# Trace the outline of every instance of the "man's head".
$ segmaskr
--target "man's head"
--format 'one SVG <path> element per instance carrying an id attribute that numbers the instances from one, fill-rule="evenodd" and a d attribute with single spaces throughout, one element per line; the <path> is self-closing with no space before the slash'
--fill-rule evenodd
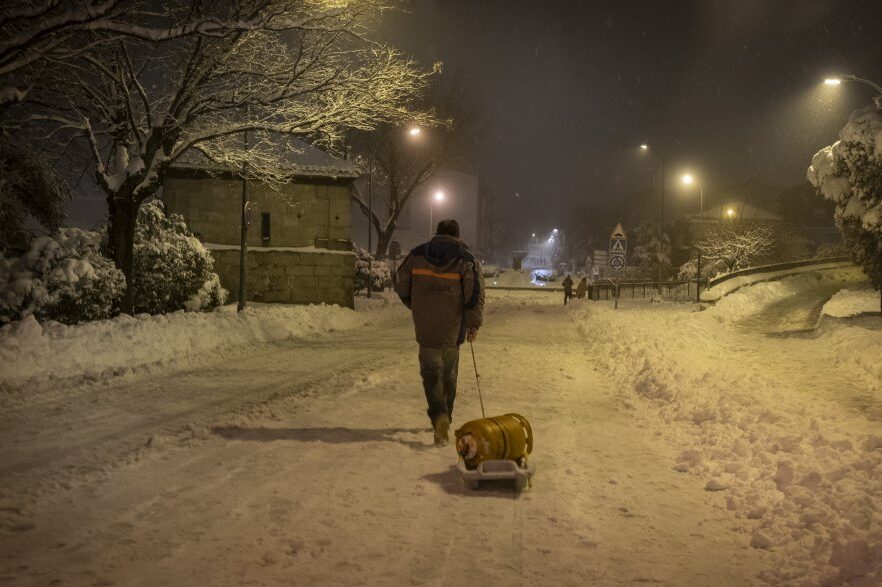
<path id="1" fill-rule="evenodd" d="M 441 235 L 450 236 L 458 238 L 460 234 L 459 226 L 457 221 L 453 219 L 446 219 L 439 222 L 437 226 L 436 235 Z"/>

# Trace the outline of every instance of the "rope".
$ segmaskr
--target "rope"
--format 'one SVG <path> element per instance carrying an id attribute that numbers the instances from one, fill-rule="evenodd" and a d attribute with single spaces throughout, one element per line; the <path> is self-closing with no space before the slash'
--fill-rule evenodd
<path id="1" fill-rule="evenodd" d="M 477 387 L 481 409 L 482 414 L 482 418 L 486 418 L 482 396 L 480 386 L 480 379 L 477 368 L 475 356 L 474 349 L 472 342 L 469 342 L 472 356 L 475 374 Z"/>

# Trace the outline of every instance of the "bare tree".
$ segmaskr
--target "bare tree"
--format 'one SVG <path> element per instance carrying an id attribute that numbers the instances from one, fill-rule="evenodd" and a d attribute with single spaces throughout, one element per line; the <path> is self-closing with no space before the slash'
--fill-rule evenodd
<path id="1" fill-rule="evenodd" d="M 373 165 L 374 205 L 369 207 L 367 177 L 353 190 L 353 198 L 378 234 L 375 256 L 385 259 L 401 214 L 414 192 L 444 166 L 470 170 L 476 146 L 476 138 L 480 123 L 478 114 L 465 94 L 462 86 L 459 82 L 450 83 L 445 87 L 438 78 L 423 99 L 420 106 L 428 125 L 414 140 L 405 128 L 379 127 L 365 137 L 361 137 L 356 142 L 366 167 Z"/>
<path id="2" fill-rule="evenodd" d="M 704 233 L 697 243 L 697 247 L 708 261 L 722 261 L 729 272 L 744 268 L 767 255 L 772 251 L 775 243 L 773 228 L 766 223 L 746 221 L 725 221 L 718 224 L 714 224 L 706 228 Z"/>
<path id="3" fill-rule="evenodd" d="M 408 105 L 423 89 L 430 74 L 394 50 L 365 40 L 366 22 L 382 8 L 379 0 L 354 0 L 345 4 L 331 0 L 239 1 L 233 3 L 241 21 L 256 24 L 219 35 L 194 34 L 159 40 L 129 36 L 112 38 L 112 44 L 87 48 L 65 63 L 46 72 L 47 83 L 38 87 L 39 95 L 29 100 L 30 120 L 43 126 L 48 136 L 64 143 L 83 142 L 88 148 L 98 184 L 106 194 L 109 214 L 109 245 L 116 264 L 125 273 L 128 285 L 121 309 L 132 311 L 132 252 L 135 221 L 139 205 L 157 192 L 171 164 L 184 154 L 197 152 L 226 169 L 247 169 L 247 177 L 276 185 L 289 179 L 282 155 L 302 140 L 329 149 L 341 143 L 349 129 L 369 131 L 378 124 L 398 124 L 413 117 Z M 154 15 L 152 23 L 163 30 L 180 30 L 190 19 L 189 12 L 203 13 L 197 0 L 186 14 L 174 9 Z M 249 134 L 248 147 L 242 137 Z"/>
<path id="4" fill-rule="evenodd" d="M 130 0 L 6 0 L 0 8 L 0 109 L 25 99 L 37 74 L 46 63 L 68 60 L 88 50 L 122 37 L 134 38 L 151 41 L 163 41 L 194 35 L 221 37 L 238 32 L 261 29 L 281 21 L 287 6 L 295 3 L 270 0 L 220 3 Z M 156 15 L 167 15 L 176 13 L 174 23 Z"/>

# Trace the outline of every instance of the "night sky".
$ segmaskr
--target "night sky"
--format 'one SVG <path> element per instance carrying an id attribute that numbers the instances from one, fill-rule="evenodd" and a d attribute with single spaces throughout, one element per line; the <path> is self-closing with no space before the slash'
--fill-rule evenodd
<path id="1" fill-rule="evenodd" d="M 651 187 L 657 161 L 638 152 L 642 141 L 666 152 L 670 198 L 685 197 L 675 180 L 687 168 L 700 178 L 710 193 L 732 183 L 753 179 L 782 189 L 802 183 L 812 154 L 835 139 L 850 112 L 871 102 L 872 89 L 855 83 L 832 88 L 820 83 L 833 73 L 849 73 L 882 82 L 882 2 L 858 0 L 619 1 L 615 2 L 514 0 L 414 0 L 408 13 L 388 16 L 379 35 L 427 64 L 442 59 L 446 78 L 462 80 L 488 122 L 480 135 L 478 171 L 482 183 L 495 191 L 506 225 L 540 231 L 560 223 L 575 206 L 589 202 L 607 202 L 611 207 L 622 194 Z"/>

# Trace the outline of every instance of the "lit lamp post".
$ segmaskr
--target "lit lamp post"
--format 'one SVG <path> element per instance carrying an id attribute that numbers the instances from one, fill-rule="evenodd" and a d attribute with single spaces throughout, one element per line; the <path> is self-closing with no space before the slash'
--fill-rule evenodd
<path id="1" fill-rule="evenodd" d="M 852 82 L 861 83 L 870 87 L 878 94 L 882 96 L 882 86 L 869 80 L 851 75 L 845 75 L 837 77 L 824 79 L 824 84 L 830 86 L 836 86 L 840 85 L 844 82 Z"/>
<path id="2" fill-rule="evenodd" d="M 440 203 L 445 200 L 445 195 L 443 191 L 439 190 L 433 194 L 429 201 L 430 214 L 429 223 L 429 238 L 431 239 L 433 235 L 433 227 L 434 225 L 433 220 L 434 202 Z"/>
<path id="3" fill-rule="evenodd" d="M 700 249 L 697 248 L 697 261 L 696 284 L 696 302 L 700 304 L 701 267 L 701 254 Z M 699 194 L 699 223 L 701 223 L 703 210 L 702 205 L 703 199 L 703 186 L 698 182 Z M 692 175 L 687 173 L 682 176 L 682 182 L 686 185 L 692 185 L 697 183 L 695 179 Z"/>
<path id="4" fill-rule="evenodd" d="M 374 146 L 369 153 L 368 186 L 368 207 L 369 211 L 368 216 L 368 276 L 367 297 L 372 298 L 372 261 L 373 257 L 372 242 L 373 211 L 372 202 L 373 171 L 375 156 L 380 146 L 398 129 L 394 128 L 386 132 Z M 415 137 L 421 133 L 420 127 L 411 127 L 408 131 L 408 136 Z"/>

